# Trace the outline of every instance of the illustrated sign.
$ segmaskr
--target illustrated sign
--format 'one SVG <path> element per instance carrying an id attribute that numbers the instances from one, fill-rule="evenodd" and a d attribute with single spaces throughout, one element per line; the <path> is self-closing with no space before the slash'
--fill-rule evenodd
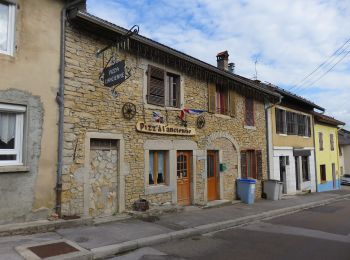
<path id="1" fill-rule="evenodd" d="M 104 69 L 104 85 L 108 87 L 112 87 L 112 86 L 121 84 L 124 80 L 125 82 L 125 60 L 122 60 Z"/>
<path id="2" fill-rule="evenodd" d="M 166 135 L 177 135 L 190 136 L 194 136 L 195 134 L 195 128 L 191 128 L 178 126 L 172 125 L 160 124 L 146 123 L 142 121 L 139 121 L 136 125 L 136 127 L 137 131 L 147 133 L 159 134 Z"/>

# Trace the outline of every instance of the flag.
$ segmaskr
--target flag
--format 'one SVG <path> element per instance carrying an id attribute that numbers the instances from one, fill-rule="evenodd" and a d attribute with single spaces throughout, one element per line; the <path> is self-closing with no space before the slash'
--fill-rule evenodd
<path id="1" fill-rule="evenodd" d="M 160 123 L 164 122 L 163 121 L 163 116 L 158 112 L 153 111 L 152 114 L 152 119 L 157 122 Z"/>
<path id="2" fill-rule="evenodd" d="M 179 118 L 182 120 L 184 119 L 186 114 L 199 115 L 207 111 L 202 110 L 192 109 L 189 109 L 185 108 L 181 110 Z"/>

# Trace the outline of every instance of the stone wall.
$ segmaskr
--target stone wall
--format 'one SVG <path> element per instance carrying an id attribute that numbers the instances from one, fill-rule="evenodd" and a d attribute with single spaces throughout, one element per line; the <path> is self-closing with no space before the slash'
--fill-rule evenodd
<path id="1" fill-rule="evenodd" d="M 142 120 L 152 123 L 152 111 L 159 111 L 167 120 L 168 124 L 179 125 L 179 109 L 168 109 L 167 111 L 162 107 L 146 104 L 147 64 L 152 64 L 181 75 L 181 84 L 184 92 L 183 107 L 207 110 L 208 92 L 208 83 L 175 71 L 162 65 L 141 58 L 127 52 L 119 51 L 118 57 L 125 60 L 127 67 L 132 68 L 132 76 L 116 88 L 117 96 L 113 96 L 109 88 L 103 86 L 99 78 L 99 74 L 102 67 L 102 59 L 96 58 L 96 51 L 108 43 L 90 33 L 73 27 L 68 27 L 66 43 L 65 102 L 65 133 L 64 166 L 63 179 L 69 183 L 63 191 L 63 214 L 70 214 L 77 212 L 82 212 L 80 204 L 73 201 L 80 201 L 81 193 L 72 193 L 72 190 L 82 188 L 84 184 L 74 181 L 77 170 L 83 168 L 85 157 L 85 149 L 84 144 L 86 133 L 91 131 L 98 132 L 122 134 L 125 144 L 124 164 L 125 172 L 125 202 L 126 208 L 131 208 L 134 201 L 141 197 L 146 198 L 153 203 L 159 203 L 172 202 L 172 196 L 169 192 L 149 195 L 145 195 L 145 179 L 144 144 L 146 140 L 171 140 L 194 141 L 198 146 L 198 153 L 197 160 L 193 162 L 196 166 L 196 171 L 193 175 L 195 182 L 195 204 L 206 204 L 205 184 L 206 178 L 205 166 L 206 149 L 227 149 L 238 153 L 242 149 L 253 149 L 262 150 L 263 156 L 263 175 L 266 176 L 266 159 L 265 126 L 264 104 L 256 99 L 254 103 L 256 126 L 252 128 L 244 127 L 244 97 L 237 93 L 237 112 L 235 117 L 205 113 L 206 124 L 203 129 L 196 129 L 196 136 L 170 136 L 141 133 L 135 130 L 136 122 Z M 239 164 L 238 157 L 228 158 L 230 152 L 226 152 L 224 157 L 228 164 L 230 173 L 225 176 L 225 198 L 232 198 L 235 189 L 228 188 L 239 173 Z M 131 102 L 136 105 L 137 113 L 133 119 L 129 120 L 124 119 L 121 113 L 122 106 L 126 102 Z M 188 127 L 194 127 L 197 116 L 187 115 Z M 215 147 L 215 139 L 225 136 L 224 140 L 219 139 L 218 143 L 228 141 L 230 148 L 225 144 L 219 144 Z"/>

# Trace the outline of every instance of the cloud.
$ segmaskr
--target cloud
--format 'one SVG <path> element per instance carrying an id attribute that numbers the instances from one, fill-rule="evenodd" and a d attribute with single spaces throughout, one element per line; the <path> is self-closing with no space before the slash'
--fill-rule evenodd
<path id="1" fill-rule="evenodd" d="M 100 17 L 124 27 L 129 28 L 135 24 L 139 25 L 141 34 L 207 62 L 216 65 L 215 56 L 219 51 L 228 50 L 230 54 L 230 60 L 236 63 L 236 73 L 251 79 L 255 75 L 254 60 L 258 57 L 257 69 L 258 73 L 258 79 L 288 88 L 298 82 L 318 66 L 349 38 L 350 18 L 350 2 L 333 0 L 287 0 L 283 1 L 273 0 L 242 0 L 238 1 L 226 0 L 179 0 L 175 1 L 157 0 L 138 0 L 133 1 L 121 0 L 88 0 L 88 11 Z M 297 94 L 300 94 L 326 108 L 326 113 L 346 122 L 350 127 L 350 106 L 346 100 L 350 100 L 350 54 L 344 60 L 325 76 L 314 84 L 293 88 Z M 309 78 L 310 84 L 329 68 L 325 68 Z"/>

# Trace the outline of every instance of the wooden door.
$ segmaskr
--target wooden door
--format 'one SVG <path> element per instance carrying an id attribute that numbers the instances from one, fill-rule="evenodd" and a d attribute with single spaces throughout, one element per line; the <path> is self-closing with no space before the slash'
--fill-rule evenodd
<path id="1" fill-rule="evenodd" d="M 216 200 L 217 198 L 217 183 L 218 185 L 217 178 L 217 152 L 213 151 L 208 151 L 207 154 L 207 183 L 208 197 L 208 201 Z"/>
<path id="2" fill-rule="evenodd" d="M 187 151 L 179 151 L 177 154 L 177 196 L 178 204 L 181 205 L 190 205 L 191 201 L 190 200 L 190 190 L 191 168 L 191 152 Z"/>

